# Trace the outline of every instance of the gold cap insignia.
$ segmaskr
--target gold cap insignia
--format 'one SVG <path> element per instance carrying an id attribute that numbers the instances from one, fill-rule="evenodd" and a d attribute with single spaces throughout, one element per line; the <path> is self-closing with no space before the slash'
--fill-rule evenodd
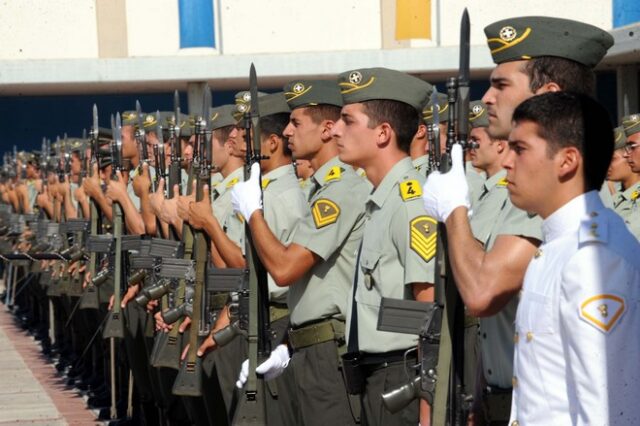
<path id="1" fill-rule="evenodd" d="M 249 92 L 244 92 L 242 96 L 242 100 L 245 102 L 250 102 L 251 100 L 251 93 Z"/>
<path id="2" fill-rule="evenodd" d="M 293 92 L 297 94 L 303 92 L 305 88 L 303 84 L 301 83 L 296 83 L 292 88 Z"/>
<path id="3" fill-rule="evenodd" d="M 473 106 L 472 111 L 474 115 L 478 115 L 482 113 L 483 111 L 483 109 L 481 105 L 478 104 Z"/>
<path id="4" fill-rule="evenodd" d="M 508 42 L 512 41 L 513 40 L 517 37 L 517 31 L 511 26 L 506 26 L 502 28 L 501 28 L 499 32 L 499 36 L 503 41 Z"/>
<path id="5" fill-rule="evenodd" d="M 238 103 L 237 106 L 237 111 L 241 113 L 246 113 L 249 109 L 249 105 L 244 103 Z"/>
<path id="6" fill-rule="evenodd" d="M 362 74 L 358 71 L 354 71 L 350 73 L 349 78 L 349 82 L 356 85 L 360 83 L 362 80 Z"/>

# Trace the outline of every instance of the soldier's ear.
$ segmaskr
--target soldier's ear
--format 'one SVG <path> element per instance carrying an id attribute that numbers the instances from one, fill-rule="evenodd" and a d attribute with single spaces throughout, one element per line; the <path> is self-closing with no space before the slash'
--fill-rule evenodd
<path id="1" fill-rule="evenodd" d="M 331 140 L 332 136 L 332 132 L 331 132 L 335 123 L 334 121 L 330 120 L 323 120 L 321 124 L 322 128 L 321 137 L 323 142 L 327 142 L 327 141 Z"/>
<path id="2" fill-rule="evenodd" d="M 562 88 L 555 82 L 551 81 L 551 82 L 546 83 L 535 92 L 536 96 L 537 95 L 549 92 L 557 92 L 562 91 Z"/>

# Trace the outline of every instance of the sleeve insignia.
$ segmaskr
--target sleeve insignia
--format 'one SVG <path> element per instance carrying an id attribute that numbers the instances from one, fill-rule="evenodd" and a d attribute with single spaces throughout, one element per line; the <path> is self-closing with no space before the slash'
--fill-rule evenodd
<path id="1" fill-rule="evenodd" d="M 264 191 L 271 182 L 271 180 L 267 178 L 263 178 L 261 182 L 261 187 Z"/>
<path id="2" fill-rule="evenodd" d="M 324 178 L 324 182 L 330 182 L 328 181 L 338 180 L 341 178 L 341 174 L 342 170 L 339 166 L 333 166 L 327 173 Z"/>
<path id="3" fill-rule="evenodd" d="M 420 183 L 416 180 L 408 180 L 401 183 L 399 187 L 400 189 L 400 194 L 403 200 L 405 201 L 420 197 L 422 194 L 422 189 Z"/>
<path id="4" fill-rule="evenodd" d="M 506 177 L 501 179 L 497 182 L 496 186 L 501 187 L 506 187 L 508 185 L 508 181 L 507 181 Z"/>
<path id="5" fill-rule="evenodd" d="M 612 330 L 626 310 L 625 300 L 621 297 L 610 294 L 600 294 L 586 299 L 580 306 L 580 310 L 579 314 L 581 319 L 602 332 L 607 333 Z"/>
<path id="6" fill-rule="evenodd" d="M 319 199 L 313 204 L 312 209 L 312 213 L 313 219 L 315 224 L 318 229 L 336 222 L 338 217 L 340 213 L 340 209 L 337 204 L 327 199 Z"/>
<path id="7" fill-rule="evenodd" d="M 410 222 L 410 246 L 420 257 L 426 261 L 431 260 L 434 256 L 436 251 L 437 231 L 437 223 L 433 218 L 426 216 L 418 216 Z"/>

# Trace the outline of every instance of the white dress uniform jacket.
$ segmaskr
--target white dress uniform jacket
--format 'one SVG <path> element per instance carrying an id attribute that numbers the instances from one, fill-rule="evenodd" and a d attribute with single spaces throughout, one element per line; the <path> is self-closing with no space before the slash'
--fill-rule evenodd
<path id="1" fill-rule="evenodd" d="M 556 211 L 543 222 L 543 242 L 527 269 L 516 320 L 513 390 L 513 398 L 510 425 L 639 425 L 640 419 L 640 245 L 627 229 L 624 223 L 612 210 L 605 208 L 595 190 L 575 198 Z"/>

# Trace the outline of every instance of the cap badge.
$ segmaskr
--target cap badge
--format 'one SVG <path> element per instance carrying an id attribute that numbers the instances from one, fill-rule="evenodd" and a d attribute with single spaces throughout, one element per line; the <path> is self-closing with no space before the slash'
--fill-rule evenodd
<path id="1" fill-rule="evenodd" d="M 501 28 L 499 32 L 499 36 L 503 41 L 508 42 L 512 41 L 513 40 L 517 37 L 517 31 L 511 26 L 506 26 L 502 28 Z"/>
<path id="2" fill-rule="evenodd" d="M 293 92 L 297 94 L 303 92 L 305 88 L 303 84 L 301 83 L 296 83 L 292 88 Z"/>
<path id="3" fill-rule="evenodd" d="M 356 85 L 360 83 L 362 80 L 362 74 L 358 71 L 354 71 L 349 74 L 349 82 Z"/>
<path id="4" fill-rule="evenodd" d="M 483 111 L 483 109 L 481 105 L 478 104 L 473 106 L 472 111 L 474 115 L 478 115 L 482 113 Z"/>

